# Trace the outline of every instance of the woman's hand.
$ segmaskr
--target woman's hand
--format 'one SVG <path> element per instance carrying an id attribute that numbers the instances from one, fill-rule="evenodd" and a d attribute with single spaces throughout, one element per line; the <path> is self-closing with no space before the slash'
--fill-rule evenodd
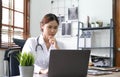
<path id="1" fill-rule="evenodd" d="M 40 69 L 40 74 L 47 74 L 48 73 L 48 69 L 42 69 L 41 71 Z"/>
<path id="2" fill-rule="evenodd" d="M 55 47 L 56 49 L 60 49 L 59 48 L 57 44 L 57 42 L 55 38 L 50 36 L 49 39 L 49 43 Z"/>

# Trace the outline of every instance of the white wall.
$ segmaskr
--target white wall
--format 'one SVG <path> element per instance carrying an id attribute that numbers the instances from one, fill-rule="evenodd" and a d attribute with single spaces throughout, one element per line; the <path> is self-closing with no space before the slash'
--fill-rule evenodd
<path id="1" fill-rule="evenodd" d="M 50 12 L 50 6 L 51 8 L 50 4 L 50 0 L 29 0 L 31 1 L 30 6 L 30 30 L 31 36 L 38 36 L 40 33 L 40 22 L 42 18 L 45 14 Z"/>
<path id="2" fill-rule="evenodd" d="M 79 17 L 80 21 L 84 22 L 85 24 L 86 22 L 87 16 L 90 16 L 90 21 L 95 21 L 100 20 L 104 22 L 105 23 L 109 23 L 111 18 L 112 18 L 112 0 L 79 0 Z"/>

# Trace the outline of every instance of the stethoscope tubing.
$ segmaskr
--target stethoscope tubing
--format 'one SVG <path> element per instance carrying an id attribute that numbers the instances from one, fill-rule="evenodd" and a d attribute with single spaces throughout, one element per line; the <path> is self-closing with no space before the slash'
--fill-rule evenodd
<path id="1" fill-rule="evenodd" d="M 40 46 L 43 51 L 43 48 L 41 44 L 40 45 L 39 40 L 40 36 L 38 37 L 37 38 L 37 44 L 35 48 L 36 53 L 39 46 Z"/>

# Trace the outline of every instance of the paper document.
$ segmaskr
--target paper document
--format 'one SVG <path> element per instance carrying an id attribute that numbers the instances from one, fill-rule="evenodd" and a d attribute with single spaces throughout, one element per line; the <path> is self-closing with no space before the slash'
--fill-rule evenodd
<path id="1" fill-rule="evenodd" d="M 97 70 L 106 71 L 113 71 L 117 69 L 114 67 L 89 67 L 89 69 L 93 70 Z"/>
<path id="2" fill-rule="evenodd" d="M 94 70 L 88 70 L 88 74 L 91 75 L 101 75 L 112 74 L 112 72 L 110 71 L 106 71 Z"/>

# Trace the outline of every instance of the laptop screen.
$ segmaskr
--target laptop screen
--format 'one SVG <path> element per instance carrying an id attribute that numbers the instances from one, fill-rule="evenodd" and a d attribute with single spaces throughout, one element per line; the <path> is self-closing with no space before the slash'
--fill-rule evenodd
<path id="1" fill-rule="evenodd" d="M 88 66 L 90 53 L 90 50 L 51 50 L 50 55 L 49 66 L 48 77 L 86 77 L 87 75 Z"/>

